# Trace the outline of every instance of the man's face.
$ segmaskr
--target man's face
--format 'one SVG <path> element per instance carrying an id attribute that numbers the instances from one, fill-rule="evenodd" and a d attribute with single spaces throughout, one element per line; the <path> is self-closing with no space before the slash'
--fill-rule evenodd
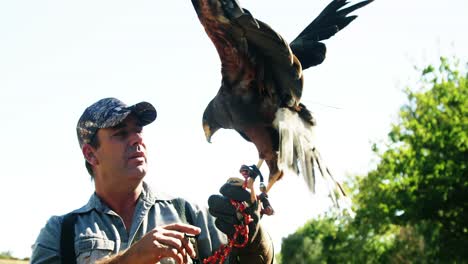
<path id="1" fill-rule="evenodd" d="M 99 129 L 96 135 L 99 141 L 99 146 L 95 151 L 96 158 L 98 163 L 95 167 L 96 177 L 102 177 L 102 181 L 110 184 L 114 183 L 119 184 L 123 184 L 133 182 L 138 183 L 146 175 L 147 167 L 146 147 L 143 141 L 142 132 L 142 128 L 138 123 L 137 118 L 133 115 L 129 115 L 124 121 L 115 127 Z"/>

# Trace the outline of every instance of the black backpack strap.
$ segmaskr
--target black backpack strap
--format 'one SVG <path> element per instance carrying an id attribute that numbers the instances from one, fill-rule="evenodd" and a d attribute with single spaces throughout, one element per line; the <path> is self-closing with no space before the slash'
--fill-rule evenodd
<path id="1" fill-rule="evenodd" d="M 65 215 L 62 223 L 61 229 L 60 248 L 61 262 L 65 264 L 76 264 L 76 257 L 74 245 L 75 232 L 74 228 L 77 215 L 78 214 L 70 213 Z"/>
<path id="2" fill-rule="evenodd" d="M 171 201 L 177 212 L 179 216 L 179 217 L 183 223 L 187 223 L 193 225 L 194 225 L 194 222 L 192 218 L 192 215 L 188 206 L 187 205 L 187 201 L 182 198 L 175 198 L 171 200 Z"/>
<path id="3" fill-rule="evenodd" d="M 171 202 L 176 210 L 182 223 L 194 225 L 195 224 L 193 220 L 191 212 L 188 205 L 187 206 L 187 201 L 182 198 L 175 198 L 171 200 Z M 191 241 L 197 256 L 199 256 L 197 240 L 194 238 L 192 238 Z M 192 263 L 196 264 L 200 264 L 201 262 L 198 258 L 196 259 L 192 259 Z"/>

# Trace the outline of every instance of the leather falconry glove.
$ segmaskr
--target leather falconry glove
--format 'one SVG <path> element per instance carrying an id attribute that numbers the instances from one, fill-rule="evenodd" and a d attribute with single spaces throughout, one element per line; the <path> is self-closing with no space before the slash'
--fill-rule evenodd
<path id="1" fill-rule="evenodd" d="M 260 208 L 258 200 L 252 203 L 250 194 L 246 189 L 242 188 L 241 179 L 235 180 L 230 180 L 221 187 L 220 192 L 223 195 L 214 195 L 210 196 L 208 201 L 210 214 L 216 217 L 215 224 L 219 230 L 226 234 L 231 239 L 236 231 L 234 225 L 239 225 L 243 222 L 243 217 L 230 202 L 230 199 L 246 203 L 248 206 L 244 212 L 251 216 L 253 220 L 249 225 L 248 242 L 245 247 L 238 248 L 234 247 L 229 257 L 229 263 L 257 264 L 262 263 L 268 264 L 273 263 L 274 252 L 272 242 L 268 234 L 262 228 L 259 222 L 261 217 L 260 212 Z M 235 241 L 241 243 L 245 241 Z M 242 236 L 240 239 L 244 239 Z"/>

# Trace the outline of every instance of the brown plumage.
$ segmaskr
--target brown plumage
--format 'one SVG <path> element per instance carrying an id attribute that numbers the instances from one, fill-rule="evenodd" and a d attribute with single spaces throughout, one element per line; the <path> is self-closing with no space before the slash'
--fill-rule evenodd
<path id="1" fill-rule="evenodd" d="M 324 60 L 326 49 L 321 40 L 327 39 L 349 24 L 357 16 L 346 16 L 351 12 L 371 2 L 371 0 L 361 2 L 347 8 L 343 8 L 348 2 L 344 0 L 334 0 L 321 12 L 319 16 L 300 33 L 296 39 L 289 44 L 276 32 L 265 23 L 253 17 L 250 12 L 242 8 L 236 0 L 192 0 L 200 21 L 216 48 L 221 60 L 222 83 L 217 95 L 210 101 L 203 115 L 203 126 L 207 140 L 220 128 L 234 129 L 245 139 L 255 144 L 259 154 L 259 158 L 265 160 L 269 168 L 269 189 L 274 182 L 282 177 L 286 170 L 302 174 L 310 190 L 314 191 L 315 183 L 314 163 L 317 163 L 319 170 L 324 177 L 328 176 L 340 192 L 344 194 L 343 190 L 321 163 L 320 156 L 315 147 L 312 130 L 315 122 L 309 110 L 300 102 L 303 86 L 303 69 L 320 64 Z"/>

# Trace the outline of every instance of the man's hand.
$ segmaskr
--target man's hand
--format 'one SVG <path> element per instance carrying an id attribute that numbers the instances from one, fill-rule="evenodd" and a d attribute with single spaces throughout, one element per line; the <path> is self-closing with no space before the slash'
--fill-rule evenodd
<path id="1" fill-rule="evenodd" d="M 235 232 L 234 225 L 240 225 L 243 220 L 242 216 L 230 202 L 231 199 L 236 201 L 243 202 L 248 205 L 244 212 L 250 215 L 253 220 L 249 225 L 249 242 L 253 240 L 257 233 L 258 229 L 258 224 L 260 217 L 260 213 L 258 201 L 252 203 L 250 193 L 241 186 L 238 182 L 234 182 L 230 180 L 220 188 L 220 193 L 223 195 L 214 195 L 210 196 L 208 201 L 210 214 L 216 217 L 215 223 L 218 228 L 229 237 L 232 238 Z"/>
<path id="2" fill-rule="evenodd" d="M 230 202 L 230 199 L 243 202 L 249 205 L 244 212 L 250 215 L 253 220 L 249 225 L 249 240 L 247 245 L 243 248 L 233 248 L 230 258 L 230 263 L 241 263 L 246 264 L 253 263 L 257 264 L 264 263 L 272 263 L 273 259 L 273 246 L 270 238 L 262 229 L 259 223 L 260 217 L 260 210 L 259 201 L 251 202 L 251 196 L 249 192 L 243 188 L 239 181 L 229 181 L 221 187 L 220 191 L 222 195 L 214 195 L 210 196 L 208 201 L 210 214 L 216 217 L 215 223 L 216 227 L 232 239 L 235 232 L 234 225 L 239 225 L 243 221 L 242 216 Z M 244 241 L 237 241 L 236 242 L 241 243 Z"/>
<path id="3" fill-rule="evenodd" d="M 179 264 L 187 263 L 189 256 L 195 259 L 196 255 L 193 246 L 185 235 L 197 235 L 200 233 L 200 229 L 195 226 L 179 223 L 178 223 L 157 227 L 146 234 L 137 242 L 130 247 L 129 249 L 118 255 L 98 263 L 102 264 L 121 263 L 139 263 L 144 264 L 149 263 L 153 264 L 158 262 L 164 258 L 172 258 Z"/>

